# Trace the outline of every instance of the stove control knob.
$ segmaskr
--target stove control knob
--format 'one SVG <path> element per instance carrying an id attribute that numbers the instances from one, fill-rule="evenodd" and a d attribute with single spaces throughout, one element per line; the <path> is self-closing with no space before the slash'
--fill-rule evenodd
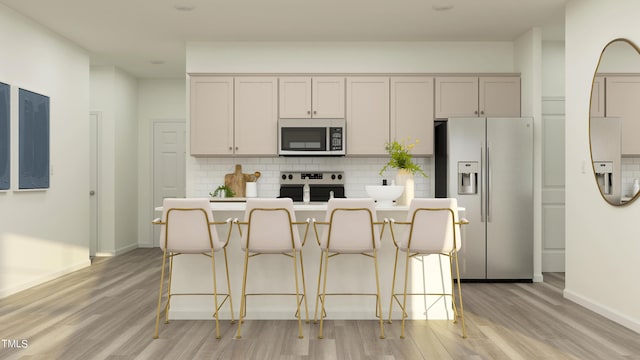
<path id="1" fill-rule="evenodd" d="M 335 180 L 336 179 L 336 175 L 334 174 L 332 174 L 331 177 L 332 180 Z"/>
<path id="2" fill-rule="evenodd" d="M 283 179 L 281 180 L 286 180 L 287 178 L 286 174 L 282 174 L 281 178 Z"/>
<path id="3" fill-rule="evenodd" d="M 293 175 L 291 174 L 289 174 L 288 177 L 289 180 L 292 180 L 293 179 Z"/>
<path id="4" fill-rule="evenodd" d="M 338 179 L 341 180 L 342 180 L 343 177 L 342 174 L 338 174 Z"/>

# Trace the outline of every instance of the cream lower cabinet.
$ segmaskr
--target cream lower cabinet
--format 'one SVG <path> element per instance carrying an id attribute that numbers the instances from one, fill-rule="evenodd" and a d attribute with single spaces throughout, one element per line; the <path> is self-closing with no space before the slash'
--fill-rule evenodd
<path id="1" fill-rule="evenodd" d="M 606 76 L 606 117 L 617 117 L 621 118 L 621 149 L 622 155 L 640 155 L 640 141 L 638 141 L 638 134 L 640 134 L 640 100 L 640 76 L 632 75 L 627 76 Z"/>
<path id="2" fill-rule="evenodd" d="M 346 79 L 346 107 L 347 111 L 346 120 L 346 155 L 386 155 L 385 143 L 389 141 L 389 106 L 390 100 L 389 77 L 351 77 Z"/>
<path id="3" fill-rule="evenodd" d="M 419 143 L 412 150 L 412 155 L 423 156 L 428 156 L 433 155 L 434 106 L 434 77 L 393 77 L 390 79 L 391 95 L 390 109 L 391 117 L 390 121 L 391 129 L 391 140 L 404 141 L 410 144 L 419 139 Z"/>
<path id="4" fill-rule="evenodd" d="M 435 118 L 464 117 L 519 117 L 521 101 L 520 96 L 520 78 L 513 76 L 479 77 L 472 77 L 453 76 L 449 77 L 435 77 Z"/>
<path id="5" fill-rule="evenodd" d="M 201 156 L 248 155 L 273 156 L 277 155 L 277 105 L 278 98 L 277 77 L 242 77 L 192 76 L 190 83 L 190 127 L 191 155 Z"/>

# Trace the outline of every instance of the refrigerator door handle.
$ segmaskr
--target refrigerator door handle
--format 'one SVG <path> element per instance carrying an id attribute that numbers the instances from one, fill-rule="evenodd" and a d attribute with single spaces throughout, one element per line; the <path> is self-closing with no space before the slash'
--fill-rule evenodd
<path id="1" fill-rule="evenodd" d="M 484 178 L 486 173 L 484 170 L 480 170 L 482 171 L 481 182 L 482 182 L 480 188 L 481 189 L 480 194 L 480 215 L 481 219 L 480 220 L 481 222 L 485 222 L 485 203 L 484 205 L 486 195 L 482 189 L 484 189 L 484 183 L 485 179 Z M 482 144 L 481 143 L 480 150 L 481 161 L 484 160 L 484 145 Z M 484 165 L 483 167 L 481 163 L 481 169 L 484 169 Z"/>
<path id="2" fill-rule="evenodd" d="M 491 145 L 487 144 L 486 156 L 486 160 L 487 168 L 486 166 L 487 173 L 487 177 L 486 198 L 487 208 L 486 212 L 487 214 L 487 222 L 491 222 L 491 200 L 490 202 L 492 189 L 491 177 L 491 173 L 490 152 L 490 146 Z"/>

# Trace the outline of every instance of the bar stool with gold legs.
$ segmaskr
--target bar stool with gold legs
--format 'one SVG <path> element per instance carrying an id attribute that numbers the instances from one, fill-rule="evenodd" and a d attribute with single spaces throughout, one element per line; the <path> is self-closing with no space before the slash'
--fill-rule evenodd
<path id="1" fill-rule="evenodd" d="M 245 221 L 241 222 L 236 221 L 241 234 L 241 245 L 245 255 L 240 313 L 237 334 L 237 339 L 241 338 L 241 330 L 246 311 L 247 296 L 264 295 L 296 295 L 296 315 L 298 322 L 299 338 L 303 338 L 300 307 L 303 300 L 304 302 L 307 323 L 309 321 L 302 254 L 302 247 L 306 241 L 310 220 L 303 222 L 296 222 L 292 199 L 287 198 L 271 199 L 251 199 L 246 200 Z M 295 283 L 295 293 L 246 293 L 249 258 L 266 254 L 273 254 L 284 255 L 292 259 L 293 265 L 293 275 Z M 305 225 L 303 242 L 301 242 L 297 225 Z M 300 294 L 299 283 L 302 277 L 302 294 Z M 298 269 L 298 258 L 300 267 L 300 275 Z M 241 227 L 245 227 L 244 232 Z"/>
<path id="2" fill-rule="evenodd" d="M 461 318 L 462 337 L 466 339 L 466 335 L 458 259 L 458 252 L 461 248 L 460 233 L 460 225 L 469 223 L 465 220 L 459 222 L 458 215 L 457 198 L 440 198 L 438 199 L 413 199 L 409 207 L 408 218 L 406 222 L 399 222 L 391 220 L 391 234 L 396 248 L 389 314 L 389 323 L 391 323 L 391 314 L 394 300 L 398 303 L 402 311 L 401 339 L 405 337 L 405 320 L 408 315 L 406 309 L 406 301 L 407 295 L 427 295 L 450 296 L 454 315 L 454 323 Z M 409 262 L 413 258 L 434 254 L 448 256 L 451 275 L 451 293 L 408 293 L 408 282 Z M 404 287 L 402 293 L 395 293 L 395 282 L 396 278 L 399 252 L 405 253 Z M 459 309 L 456 305 L 454 293 L 453 269 L 455 263 Z M 408 225 L 403 234 L 396 239 L 397 225 Z M 402 301 L 397 297 L 402 294 Z"/>
<path id="3" fill-rule="evenodd" d="M 179 295 L 213 295 L 214 301 L 214 313 L 216 328 L 216 338 L 220 339 L 219 318 L 219 310 L 228 298 L 229 302 L 232 324 L 234 321 L 226 248 L 228 244 L 231 232 L 231 218 L 224 222 L 214 222 L 208 198 L 177 199 L 169 198 L 163 200 L 163 210 L 162 219 L 155 219 L 152 223 L 161 225 L 160 238 L 160 246 L 163 251 L 163 257 L 155 327 L 154 338 L 158 338 L 158 334 L 162 300 L 166 261 L 169 259 L 169 280 L 167 292 L 167 301 L 164 309 L 165 313 L 165 323 L 168 323 L 168 314 L 170 307 L 171 297 Z M 171 282 L 173 267 L 173 258 L 182 254 L 200 254 L 210 257 L 212 270 L 213 284 L 213 293 L 171 293 Z M 227 285 L 227 293 L 218 293 L 215 260 L 215 254 L 222 251 L 224 255 Z M 225 243 L 219 240 L 216 225 L 229 224 L 229 229 Z M 218 299 L 219 296 L 224 296 L 220 304 Z"/>
<path id="4" fill-rule="evenodd" d="M 326 222 L 314 222 L 314 228 L 321 250 L 321 254 L 314 322 L 317 322 L 318 308 L 318 303 L 321 303 L 320 325 L 318 338 L 323 338 L 323 320 L 326 315 L 325 306 L 325 299 L 327 295 L 376 295 L 376 315 L 379 319 L 380 327 L 380 338 L 385 338 L 380 297 L 380 289 L 378 267 L 378 253 L 381 243 L 381 233 L 377 226 L 381 225 L 384 232 L 384 223 L 377 222 L 374 199 L 351 199 L 335 198 L 329 200 L 327 207 Z M 372 258 L 373 262 L 376 285 L 376 293 L 326 293 L 329 259 L 342 254 L 361 255 Z M 326 225 L 320 236 L 317 225 Z M 348 274 L 340 274 L 345 277 Z"/>

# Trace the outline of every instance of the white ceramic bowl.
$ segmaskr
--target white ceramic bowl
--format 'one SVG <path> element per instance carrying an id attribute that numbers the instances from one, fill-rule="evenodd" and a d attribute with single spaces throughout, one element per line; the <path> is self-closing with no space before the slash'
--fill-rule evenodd
<path id="1" fill-rule="evenodd" d="M 373 198 L 379 206 L 393 206 L 393 201 L 400 197 L 402 194 L 405 186 L 395 185 L 388 186 L 376 185 L 366 185 L 365 189 L 369 197 Z"/>

